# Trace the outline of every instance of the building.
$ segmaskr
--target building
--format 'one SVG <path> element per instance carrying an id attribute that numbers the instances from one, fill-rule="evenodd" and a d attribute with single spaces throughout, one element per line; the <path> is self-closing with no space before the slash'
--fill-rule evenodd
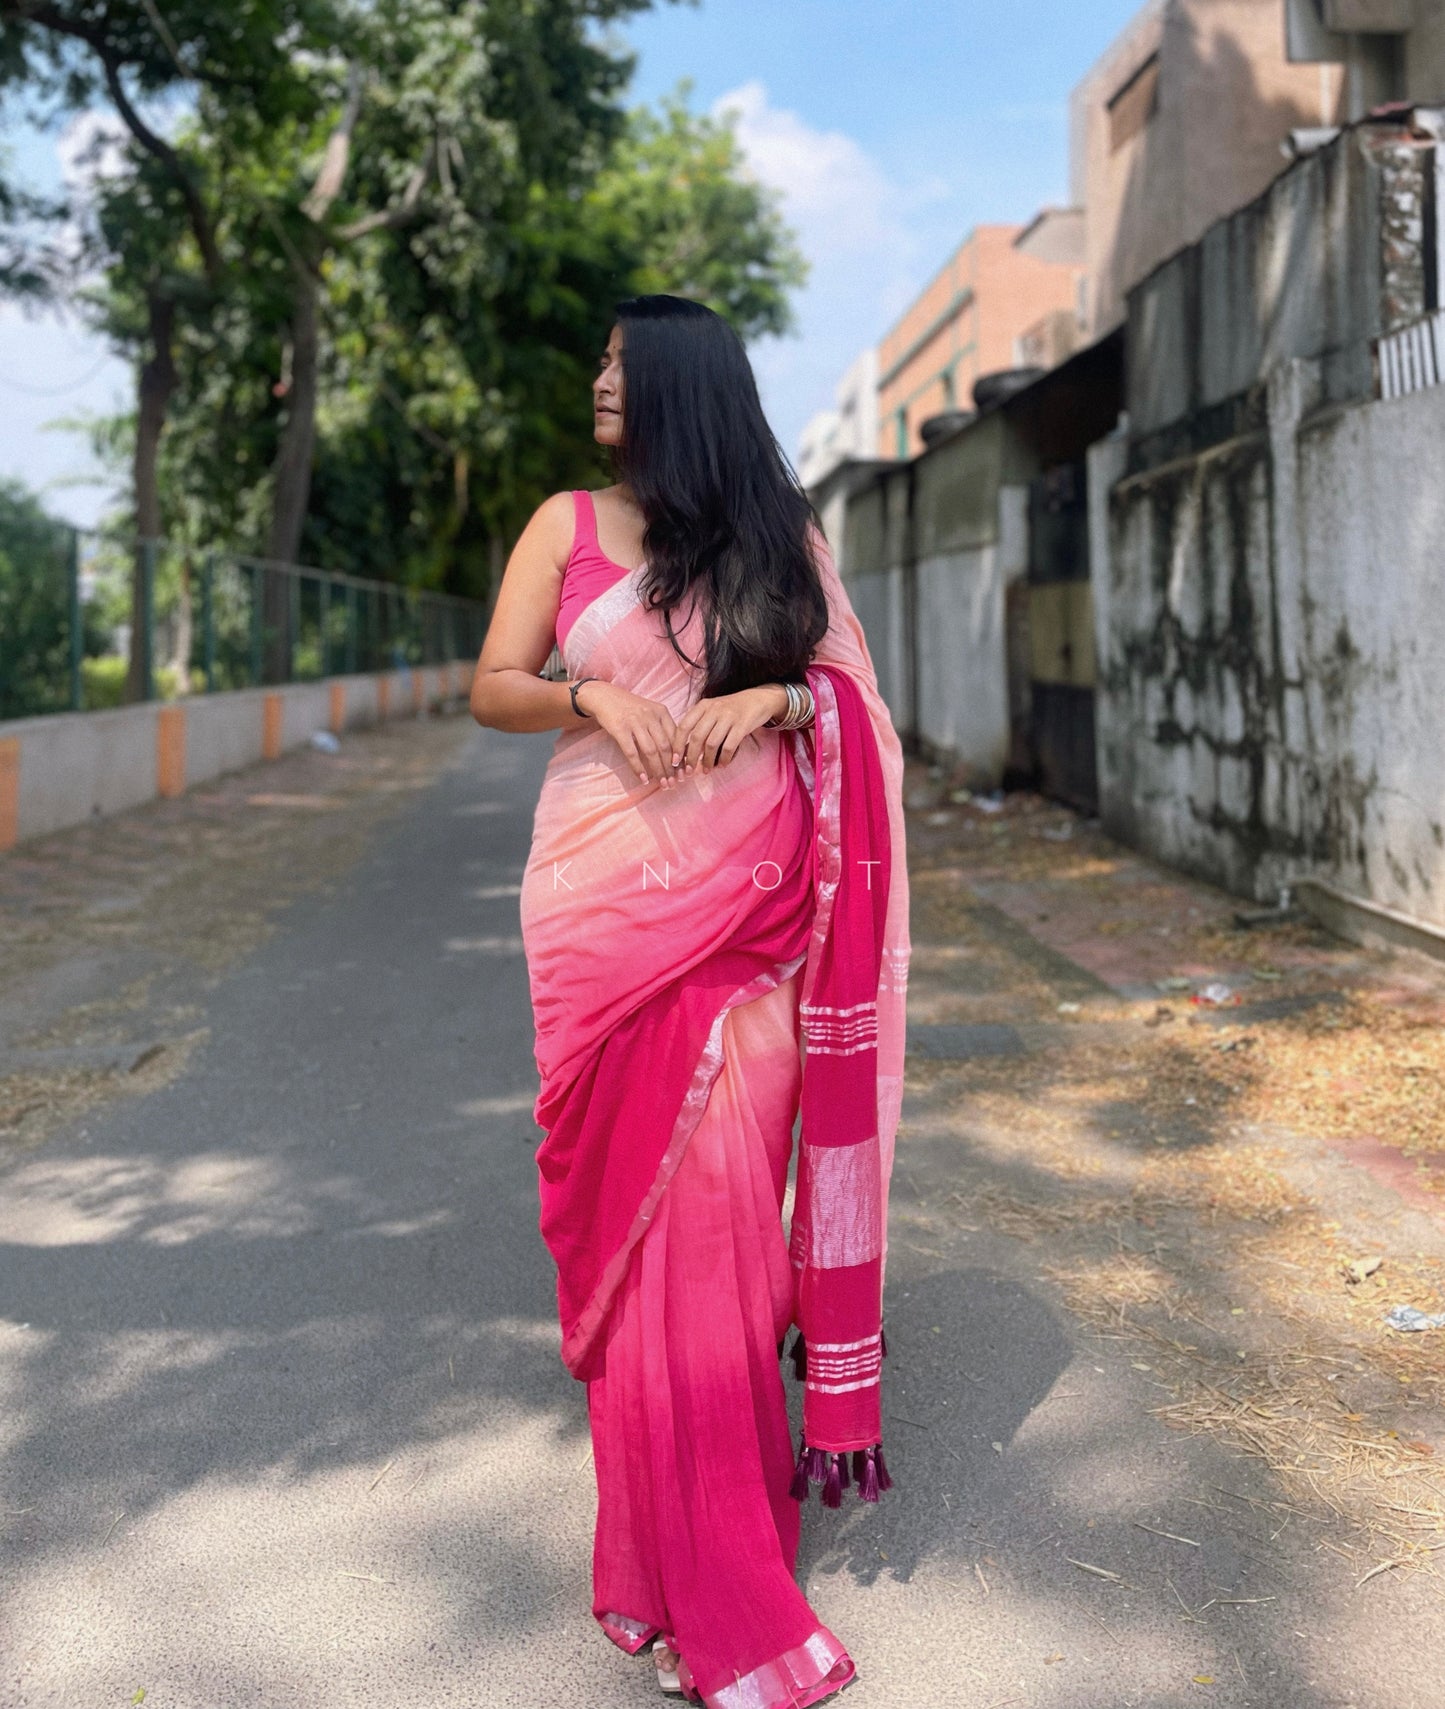
<path id="1" fill-rule="evenodd" d="M 1099 813 L 1116 837 L 1261 902 L 1289 893 L 1346 936 L 1445 944 L 1445 749 L 1437 735 L 1445 608 L 1439 596 L 1445 481 L 1445 0 L 1152 0 L 1077 89 L 1073 107 L 1074 208 L 1049 210 L 1030 226 L 974 234 L 880 350 L 880 449 L 888 458 L 834 477 L 828 525 L 893 718 L 906 742 L 974 788 L 1017 776 Z M 984 351 L 983 238 L 994 251 L 1090 280 L 1082 331 L 1065 298 L 1044 303 Z M 965 401 L 963 380 L 1008 365 L 1042 370 L 984 394 L 983 408 L 919 451 L 918 422 Z"/>
<path id="2" fill-rule="evenodd" d="M 1356 120 L 1377 106 L 1393 101 L 1436 102 L 1445 94 L 1445 0 L 1287 0 L 1288 55 L 1293 62 L 1340 65 L 1344 80 L 1344 117 Z"/>
<path id="3" fill-rule="evenodd" d="M 1285 889 L 1344 934 L 1413 944 L 1445 942 L 1445 748 L 1439 740 L 1439 661 L 1445 649 L 1439 566 L 1445 527 L 1445 235 L 1431 214 L 1445 170 L 1445 110 L 1402 105 L 1341 129 L 1129 291 L 1123 324 L 909 461 L 853 467 L 838 529 L 841 564 L 893 718 L 904 740 L 975 788 L 1017 776 L 1091 809 L 1118 838 L 1262 903 Z"/>
<path id="4" fill-rule="evenodd" d="M 1087 259 L 1085 209 L 1078 207 L 1042 209 L 1014 241 L 1019 253 L 1072 269 L 1076 280 L 1075 300 L 1065 307 L 1052 309 L 1016 337 L 1013 357 L 1014 367 L 1052 369 L 1082 348 L 1088 284 L 1084 272 Z"/>
<path id="5" fill-rule="evenodd" d="M 1440 659 L 1445 648 L 1445 606 L 1439 596 L 1445 498 L 1440 448 L 1445 441 L 1445 242 L 1429 214 L 1445 160 L 1445 111 L 1403 107 L 1347 128 L 1137 286 L 1128 299 L 1127 428 L 1090 450 L 1101 816 L 1114 835 L 1247 896 L 1273 901 L 1283 885 L 1324 900 L 1332 922 L 1349 933 L 1445 933 L 1445 748 L 1439 740 Z"/>
<path id="6" fill-rule="evenodd" d="M 1123 406 L 1123 336 L 1117 333 L 1078 353 L 992 406 L 909 462 L 855 466 L 829 535 L 855 611 L 865 630 L 883 696 L 902 739 L 972 787 L 994 788 L 1008 776 L 1034 776 L 1060 796 L 1091 806 L 1094 786 L 1092 625 L 1089 605 L 1085 462 L 1090 446 L 1113 430 Z"/>
<path id="7" fill-rule="evenodd" d="M 1290 57 L 1287 11 L 1318 5 L 1384 8 L 1387 0 L 1150 0 L 1076 88 L 1071 99 L 1071 186 L 1073 197 L 1085 210 L 1085 255 L 1090 284 L 1086 316 L 1089 334 L 1095 338 L 1123 322 L 1127 292 L 1166 259 L 1198 240 L 1211 225 L 1261 194 L 1286 166 L 1292 134 L 1334 127 L 1347 116 L 1347 69 L 1340 63 L 1295 64 Z M 1412 0 L 1388 0 L 1396 8 Z M 1419 6 L 1445 0 L 1413 0 Z"/>
<path id="8" fill-rule="evenodd" d="M 1046 259 L 1037 248 L 1018 241 L 1036 230 L 1032 226 L 986 225 L 975 229 L 881 341 L 878 351 L 878 456 L 905 458 L 918 454 L 924 447 L 920 423 L 943 412 L 973 408 L 973 386 L 981 376 L 1016 367 L 1018 340 L 1052 313 L 1075 314 L 1082 271 L 1081 263 Z"/>
<path id="9" fill-rule="evenodd" d="M 1390 101 L 1437 102 L 1445 91 L 1445 0 L 1149 0 L 1073 91 L 1070 116 L 1070 207 L 1046 209 L 1026 226 L 982 226 L 972 233 L 883 339 L 877 352 L 876 396 L 869 398 L 857 364 L 840 387 L 840 408 L 814 417 L 805 434 L 799 468 L 809 488 L 849 457 L 911 458 L 925 448 L 919 426 L 934 415 L 973 408 L 973 386 L 980 376 L 1012 368 L 1053 368 L 1124 323 L 1127 293 L 1221 219 L 1260 196 L 1293 159 L 1327 142 L 1344 125 Z M 863 451 L 863 436 L 876 410 L 876 432 Z"/>
<path id="10" fill-rule="evenodd" d="M 803 485 L 811 490 L 845 462 L 872 459 L 877 455 L 878 433 L 877 349 L 868 347 L 855 358 L 836 387 L 835 408 L 814 414 L 803 430 L 798 460 L 798 473 Z"/>

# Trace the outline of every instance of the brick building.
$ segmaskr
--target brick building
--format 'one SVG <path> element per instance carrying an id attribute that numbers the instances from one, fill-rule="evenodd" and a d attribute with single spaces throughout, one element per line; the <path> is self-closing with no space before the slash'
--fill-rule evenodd
<path id="1" fill-rule="evenodd" d="M 1018 339 L 1028 330 L 1058 311 L 1075 313 L 1082 274 L 1080 265 L 1041 258 L 1017 242 L 1032 226 L 984 225 L 975 229 L 883 338 L 878 349 L 879 455 L 908 458 L 924 448 L 918 424 L 944 410 L 972 408 L 973 383 L 982 375 L 1016 366 Z"/>

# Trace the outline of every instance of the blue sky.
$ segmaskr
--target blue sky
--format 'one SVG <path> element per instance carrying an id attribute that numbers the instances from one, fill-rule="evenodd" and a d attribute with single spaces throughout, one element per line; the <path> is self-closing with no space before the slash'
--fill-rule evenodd
<path id="1" fill-rule="evenodd" d="M 631 22 L 623 33 L 639 57 L 633 98 L 653 102 L 688 77 L 698 109 L 732 108 L 752 170 L 778 190 L 812 264 L 811 279 L 797 301 L 798 334 L 758 344 L 753 355 L 772 422 L 790 453 L 808 416 L 831 401 L 833 384 L 856 352 L 875 340 L 975 222 L 1027 220 L 1040 206 L 1067 198 L 1067 94 L 1136 10 L 1142 0 L 972 0 L 704 0 L 702 5 L 665 5 Z M 116 408 L 130 392 L 130 373 L 72 321 L 29 321 L 9 305 L 0 306 L 0 475 L 18 475 L 43 491 L 52 510 L 84 524 L 105 506 L 104 488 L 63 484 L 93 471 L 81 437 L 42 429 L 57 417 Z M 35 180 L 58 176 L 55 139 L 11 133 L 6 150 Z"/>

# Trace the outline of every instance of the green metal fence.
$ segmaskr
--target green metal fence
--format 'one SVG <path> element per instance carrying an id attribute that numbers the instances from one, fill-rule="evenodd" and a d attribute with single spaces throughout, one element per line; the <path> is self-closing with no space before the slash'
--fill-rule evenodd
<path id="1" fill-rule="evenodd" d="M 23 564 L 0 558 L 0 719 L 120 704 L 129 699 L 156 699 L 476 657 L 484 637 L 488 608 L 481 602 L 222 550 L 198 549 L 160 540 L 128 541 L 56 525 L 51 542 L 30 542 Z M 136 668 L 131 667 L 130 635 L 139 628 Z"/>

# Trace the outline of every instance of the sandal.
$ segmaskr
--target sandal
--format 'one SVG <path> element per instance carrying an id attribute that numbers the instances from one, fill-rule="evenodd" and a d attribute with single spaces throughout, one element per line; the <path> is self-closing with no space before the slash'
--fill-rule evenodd
<path id="1" fill-rule="evenodd" d="M 662 1652 L 676 1654 L 665 1638 L 659 1635 L 651 1647 L 660 1690 L 666 1695 L 682 1697 L 683 1688 L 677 1668 L 665 1671 L 654 1659 Z"/>

